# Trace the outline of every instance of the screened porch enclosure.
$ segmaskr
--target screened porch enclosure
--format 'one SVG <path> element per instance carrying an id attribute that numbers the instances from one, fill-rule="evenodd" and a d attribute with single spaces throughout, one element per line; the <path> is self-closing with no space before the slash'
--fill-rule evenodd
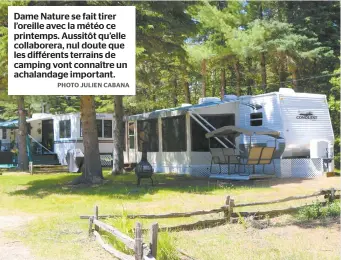
<path id="1" fill-rule="evenodd" d="M 145 143 L 148 154 L 148 160 L 152 165 L 155 172 L 174 173 L 185 173 L 192 174 L 197 167 L 206 169 L 210 163 L 211 157 L 208 147 L 225 147 L 216 140 L 209 140 L 204 136 L 208 131 L 192 117 L 191 112 L 187 110 L 183 111 L 179 110 L 168 113 L 164 111 L 126 117 L 124 126 L 125 132 L 124 145 L 124 164 L 134 164 L 139 162 L 141 158 L 142 144 Z M 235 113 L 234 105 L 225 103 L 218 107 L 216 106 L 201 108 L 201 115 L 205 120 L 209 124 L 217 128 L 229 125 L 235 125 L 238 117 Z M 234 143 L 234 138 L 229 138 L 230 144 L 226 141 L 227 147 L 233 147 Z"/>
<path id="2" fill-rule="evenodd" d="M 188 151 L 199 152 L 209 152 L 209 142 L 205 135 L 207 132 L 203 127 L 194 120 L 191 117 L 188 123 L 185 115 L 170 117 L 160 118 L 132 121 L 128 122 L 128 130 L 125 122 L 124 128 L 125 136 L 124 151 L 126 151 L 127 144 L 130 149 L 142 152 L 142 144 L 145 143 L 148 152 L 184 152 Z M 225 126 L 235 125 L 235 114 L 223 114 L 221 115 L 204 115 L 203 117 L 212 125 L 217 128 Z M 220 148 L 224 147 L 220 143 L 215 140 L 211 140 L 211 147 Z M 191 146 L 187 149 L 187 139 L 190 139 Z M 231 143 L 234 143 L 234 139 L 232 135 L 229 139 Z M 138 147 L 134 147 L 136 143 Z M 187 135 L 188 131 L 191 134 Z"/>

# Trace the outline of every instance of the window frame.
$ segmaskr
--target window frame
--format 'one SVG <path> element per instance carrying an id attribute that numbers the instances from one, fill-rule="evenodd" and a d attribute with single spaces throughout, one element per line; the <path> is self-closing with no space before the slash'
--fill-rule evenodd
<path id="1" fill-rule="evenodd" d="M 103 138 L 103 120 L 101 119 L 96 119 L 96 126 L 98 137 L 99 138 Z M 99 126 L 100 128 L 101 131 L 99 131 Z M 100 124 L 97 123 L 100 122 Z M 98 134 L 100 133 L 101 135 Z"/>
<path id="2" fill-rule="evenodd" d="M 159 136 L 159 129 L 158 118 L 154 118 L 150 119 L 136 120 L 138 142 L 138 146 L 137 148 L 139 152 L 142 152 L 142 139 L 140 139 L 140 133 L 142 132 L 145 134 L 150 134 L 145 136 L 144 137 L 144 141 L 148 139 L 148 143 L 147 152 L 159 152 L 159 141 L 160 143 Z M 150 124 L 148 130 L 152 130 L 149 132 L 144 133 L 144 130 L 146 130 L 146 128 L 140 129 L 141 125 L 145 127 L 145 124 Z M 155 127 L 154 129 L 151 127 Z"/>
<path id="3" fill-rule="evenodd" d="M 100 138 L 113 139 L 113 120 L 111 119 L 97 119 L 96 117 L 96 122 L 97 134 L 99 133 L 98 130 L 97 122 L 100 121 L 101 121 L 101 135 L 98 135 L 98 138 Z M 111 137 L 105 137 L 104 125 L 104 121 L 110 121 L 111 123 Z M 83 137 L 82 128 L 82 122 L 80 119 L 80 137 Z"/>
<path id="4" fill-rule="evenodd" d="M 187 124 L 186 115 L 177 115 L 179 116 L 163 117 L 161 120 L 162 143 L 162 152 L 187 152 L 188 147 L 187 146 L 187 137 L 188 139 L 187 132 Z M 181 141 L 183 141 L 182 143 L 183 144 L 178 147 L 176 147 L 178 149 L 173 149 L 174 147 L 167 147 L 166 142 L 168 142 L 167 137 L 165 134 L 167 132 L 165 128 L 169 127 L 166 125 L 165 127 L 164 122 L 165 122 L 169 120 L 177 120 L 175 119 L 183 120 L 184 126 L 183 132 L 178 131 L 178 134 L 181 135 L 181 133 L 184 134 L 184 140 L 178 140 L 177 139 L 175 143 L 179 143 L 181 144 Z"/>
<path id="5" fill-rule="evenodd" d="M 71 138 L 72 134 L 72 132 L 71 119 L 67 119 L 63 120 L 60 120 L 59 123 L 59 138 L 62 139 L 67 139 Z M 69 136 L 67 133 L 67 123 L 65 122 L 69 122 Z M 62 134 L 62 129 L 61 125 L 63 124 L 64 130 L 64 134 L 62 138 L 61 132 Z"/>
<path id="6" fill-rule="evenodd" d="M 83 130 L 82 126 L 82 122 L 80 118 L 80 137 L 83 137 L 82 130 Z"/>
<path id="7" fill-rule="evenodd" d="M 102 122 L 102 128 L 103 134 L 103 138 L 112 139 L 113 137 L 113 120 L 111 119 L 103 119 Z M 106 133 L 105 130 L 105 126 L 106 128 L 105 124 L 106 120 L 108 122 L 110 122 L 110 137 L 108 137 L 104 134 Z"/>
<path id="8" fill-rule="evenodd" d="M 250 113 L 250 126 L 263 126 L 263 112 L 253 112 L 255 113 Z M 260 117 L 256 116 L 258 117 L 252 117 L 257 115 L 260 115 Z M 258 124 L 259 123 L 261 124 Z"/>
<path id="9" fill-rule="evenodd" d="M 127 128 L 128 134 L 128 150 L 131 150 L 136 149 L 135 139 L 136 131 L 136 121 L 129 121 L 128 124 L 128 130 Z M 130 130 L 130 125 L 133 125 L 133 132 L 131 135 Z M 133 147 L 131 147 L 131 142 L 130 140 L 132 136 L 133 138 Z"/>
<path id="10" fill-rule="evenodd" d="M 7 129 L 2 129 L 2 138 L 3 140 L 7 139 Z"/>
<path id="11" fill-rule="evenodd" d="M 127 130 L 126 123 L 124 120 L 123 125 L 123 132 L 124 130 L 123 134 L 124 132 L 123 137 L 124 140 L 123 145 L 123 151 L 126 152 L 127 150 Z"/>

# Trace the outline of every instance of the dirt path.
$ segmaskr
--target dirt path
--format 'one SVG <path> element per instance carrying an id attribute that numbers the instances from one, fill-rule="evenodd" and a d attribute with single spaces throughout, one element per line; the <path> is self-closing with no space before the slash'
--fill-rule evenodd
<path id="1" fill-rule="evenodd" d="M 20 228 L 26 224 L 33 219 L 33 217 L 13 216 L 0 216 L 0 260 L 34 260 L 35 258 L 31 255 L 30 251 L 27 247 L 23 245 L 21 241 L 15 239 L 9 238 L 5 236 L 4 232 L 9 231 L 16 231 L 20 232 Z"/>

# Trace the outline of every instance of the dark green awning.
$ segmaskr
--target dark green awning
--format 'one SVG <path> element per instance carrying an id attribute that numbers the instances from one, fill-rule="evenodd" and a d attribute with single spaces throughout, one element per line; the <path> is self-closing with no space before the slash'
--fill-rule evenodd
<path id="1" fill-rule="evenodd" d="M 8 121 L 0 122 L 0 129 L 17 129 L 19 125 L 18 120 L 10 120 L 12 121 Z"/>

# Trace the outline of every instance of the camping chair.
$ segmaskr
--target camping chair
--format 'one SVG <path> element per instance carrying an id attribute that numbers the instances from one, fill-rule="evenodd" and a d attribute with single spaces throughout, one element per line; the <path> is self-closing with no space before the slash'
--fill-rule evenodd
<path id="1" fill-rule="evenodd" d="M 210 173 L 212 173 L 212 165 L 214 164 L 218 164 L 220 169 L 219 173 L 221 173 L 221 164 L 227 164 L 227 162 L 223 152 L 222 148 L 210 148 L 210 151 L 212 158 L 211 160 Z"/>
<path id="2" fill-rule="evenodd" d="M 255 171 L 255 165 L 263 165 L 263 173 L 265 173 L 265 165 L 270 164 L 271 164 L 272 161 L 274 166 L 274 171 L 276 170 L 274 160 L 273 162 L 273 157 L 276 147 L 251 147 L 248 154 L 247 161 L 244 165 L 244 173 L 245 171 L 245 166 L 248 165 L 253 166 L 253 174 Z M 241 158 L 244 159 L 246 158 Z"/>
<path id="3" fill-rule="evenodd" d="M 240 162 L 239 161 L 238 156 L 235 151 L 235 149 L 231 148 L 222 148 L 223 152 L 224 155 L 228 165 L 228 174 L 230 174 L 230 165 L 233 164 L 234 166 L 234 171 L 235 173 L 236 165 L 239 165 Z"/>
<path id="4" fill-rule="evenodd" d="M 249 148 L 248 157 L 239 157 L 240 165 L 244 165 L 244 174 L 246 171 L 246 166 L 253 166 L 253 172 L 255 172 L 255 165 L 257 165 L 259 164 L 263 149 L 265 148 L 263 147 L 259 147 L 255 146 Z M 241 161 L 246 160 L 245 164 Z M 248 173 L 247 175 L 249 175 Z"/>
<path id="5" fill-rule="evenodd" d="M 272 161 L 274 169 L 274 174 L 276 171 L 275 163 L 273 159 L 273 158 L 275 151 L 276 147 L 264 147 L 262 152 L 261 157 L 258 163 L 263 165 L 263 172 L 265 175 L 265 165 L 267 164 L 271 164 Z"/>

